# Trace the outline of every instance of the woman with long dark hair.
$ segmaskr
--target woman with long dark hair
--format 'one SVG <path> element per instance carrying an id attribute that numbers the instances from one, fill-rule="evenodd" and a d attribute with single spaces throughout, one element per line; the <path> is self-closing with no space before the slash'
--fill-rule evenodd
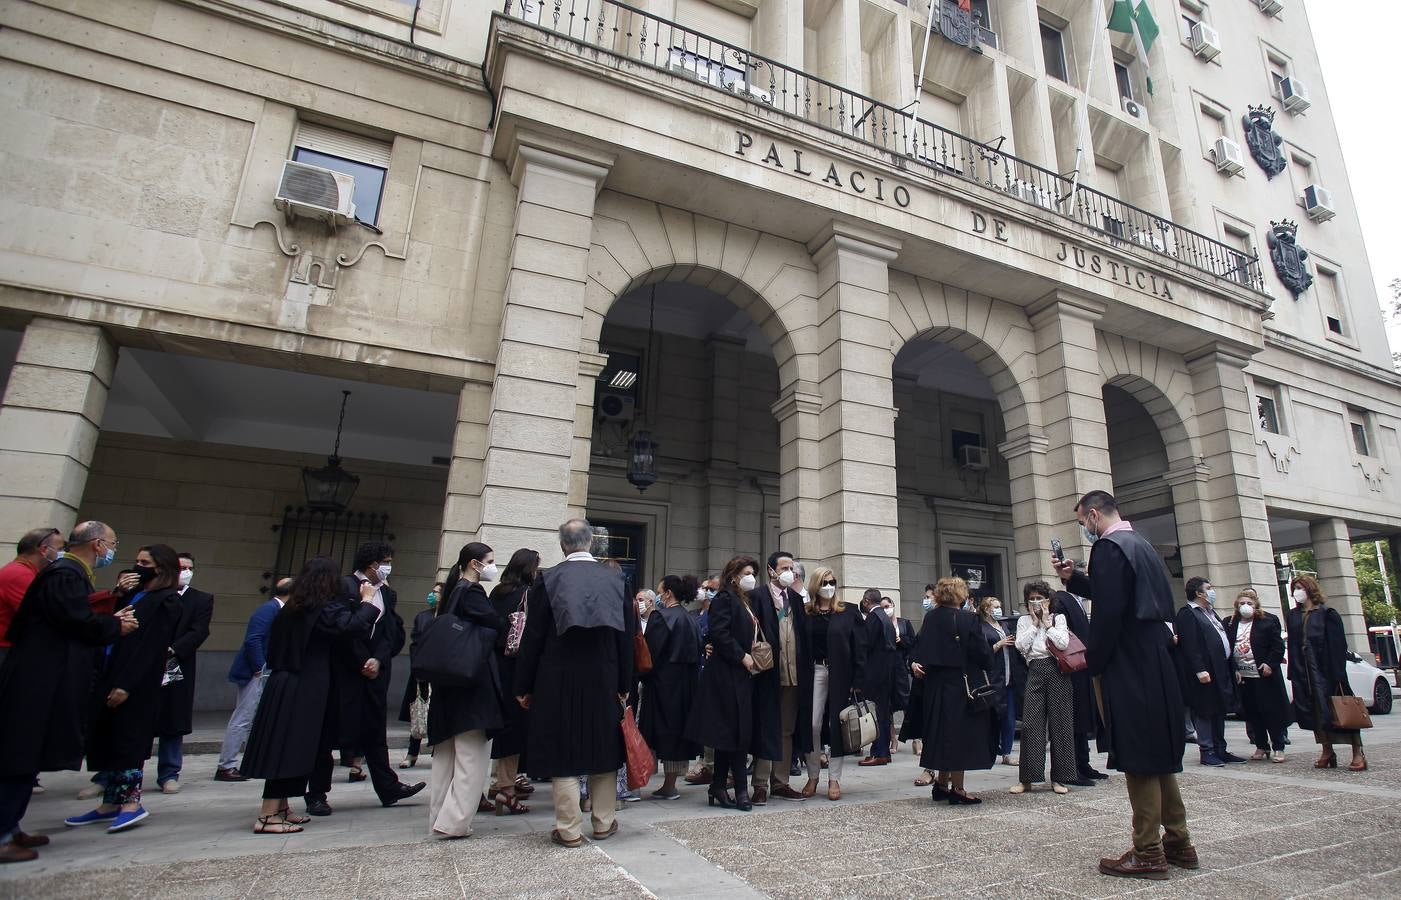
<path id="1" fill-rule="evenodd" d="M 379 610 L 366 600 L 374 594 L 374 585 L 362 585 L 359 603 L 330 603 L 342 591 L 338 564 L 325 557 L 307 559 L 295 580 L 289 597 L 270 627 L 266 651 L 266 666 L 270 670 L 248 739 L 242 772 L 250 777 L 266 779 L 261 808 L 253 830 L 262 835 L 300 832 L 308 817 L 291 814 L 288 798 L 305 795 L 316 761 L 330 753 L 335 742 L 330 705 L 332 645 L 341 637 L 368 637 Z"/>
<path id="2" fill-rule="evenodd" d="M 709 792 L 709 804 L 746 811 L 752 810 L 746 771 L 746 755 L 751 747 L 755 727 L 753 677 L 760 672 L 750 651 L 759 632 L 757 615 L 750 607 L 748 597 L 755 587 L 758 564 L 752 557 L 738 556 L 727 562 L 721 577 L 721 588 L 711 603 L 708 642 L 714 649 L 702 672 L 699 689 L 684 735 L 695 743 L 715 749 L 715 766 Z M 726 791 L 727 776 L 734 774 L 735 793 L 732 799 Z"/>
<path id="3" fill-rule="evenodd" d="M 1346 673 L 1347 645 L 1343 623 L 1337 611 L 1327 605 L 1327 598 L 1315 577 L 1308 575 L 1296 575 L 1290 583 L 1292 597 L 1302 608 L 1301 627 L 1289 630 L 1289 677 L 1293 685 L 1293 713 L 1300 727 L 1312 730 L 1322 750 L 1314 768 L 1337 768 L 1337 758 L 1334 743 L 1351 745 L 1352 759 L 1347 768 L 1351 771 L 1365 771 L 1368 766 L 1363 749 L 1360 730 L 1339 728 L 1334 720 L 1330 697 L 1352 694 Z"/>
<path id="4" fill-rule="evenodd" d="M 656 799 L 673 800 L 681 798 L 676 786 L 677 778 L 685 773 L 688 761 L 700 753 L 701 745 L 687 739 L 684 732 L 697 688 L 701 654 L 701 642 L 698 627 L 684 605 L 694 601 L 700 583 L 692 576 L 666 575 L 659 585 L 656 609 L 649 615 L 645 638 L 654 668 L 641 678 L 645 688 L 641 698 L 639 730 L 663 766 L 664 782 L 651 796 Z"/>
<path id="5" fill-rule="evenodd" d="M 103 786 L 103 801 L 95 810 L 65 820 L 67 826 L 107 823 L 109 834 L 129 829 L 148 817 L 141 800 L 145 761 L 149 758 L 161 707 L 161 689 L 170 647 L 181 614 L 178 587 L 179 561 L 175 550 L 162 543 L 139 549 L 134 570 L 140 582 L 127 603 L 140 626 L 134 633 L 109 646 L 93 700 L 98 709 L 87 743 L 87 765 L 97 775 L 93 780 Z"/>
<path id="6" fill-rule="evenodd" d="M 504 721 L 501 684 L 494 654 L 487 654 L 485 660 L 487 676 L 468 686 L 430 682 L 433 699 L 429 706 L 427 740 L 433 747 L 433 762 L 430 796 L 430 825 L 434 834 L 447 838 L 468 838 L 489 776 L 492 735 L 502 727 Z M 499 621 L 481 583 L 495 581 L 497 573 L 492 547 L 473 541 L 463 546 L 445 584 L 447 599 L 438 604 L 437 617 L 453 614 L 464 627 L 487 630 L 494 645 Z"/>
<path id="7" fill-rule="evenodd" d="M 522 756 L 526 743 L 529 713 L 516 703 L 507 702 L 504 709 L 505 717 L 503 728 L 493 737 L 491 755 L 496 763 L 495 782 L 492 788 L 492 803 L 497 815 L 529 813 L 529 808 L 520 802 L 519 797 L 533 793 L 534 789 L 527 779 L 520 778 Z M 506 653 L 512 613 L 525 611 L 528 592 L 535 582 L 540 567 L 540 554 L 532 549 L 522 548 L 515 551 L 489 598 L 498 622 L 495 650 L 497 664 L 503 685 L 514 685 L 516 657 Z"/>

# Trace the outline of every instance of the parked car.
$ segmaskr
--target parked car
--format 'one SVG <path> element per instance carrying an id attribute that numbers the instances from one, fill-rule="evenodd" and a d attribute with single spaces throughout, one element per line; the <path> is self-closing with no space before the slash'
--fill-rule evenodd
<path id="1" fill-rule="evenodd" d="M 1354 695 L 1370 699 L 1369 710 L 1373 715 L 1386 715 L 1390 713 L 1393 705 L 1392 684 L 1386 672 L 1349 650 L 1346 668 L 1349 686 Z M 1285 683 L 1286 689 L 1292 700 L 1292 683 L 1286 678 Z"/>

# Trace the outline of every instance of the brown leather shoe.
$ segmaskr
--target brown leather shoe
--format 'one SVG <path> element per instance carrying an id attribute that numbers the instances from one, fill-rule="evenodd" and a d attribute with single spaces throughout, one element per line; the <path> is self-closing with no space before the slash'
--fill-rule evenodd
<path id="1" fill-rule="evenodd" d="M 751 801 L 752 805 L 766 805 L 768 799 L 769 793 L 768 789 L 764 787 L 755 787 L 752 792 Z"/>
<path id="2" fill-rule="evenodd" d="M 1164 855 L 1168 863 L 1179 868 L 1190 870 L 1196 870 L 1201 868 L 1196 848 L 1190 844 L 1178 847 L 1164 846 Z"/>
<path id="3" fill-rule="evenodd" d="M 793 789 L 789 784 L 782 783 L 772 788 L 771 794 L 774 798 L 792 801 L 803 801 L 808 795 Z"/>
<path id="4" fill-rule="evenodd" d="M 51 839 L 45 835 L 31 835 L 17 830 L 12 836 L 12 842 L 23 848 L 32 849 L 48 845 Z"/>
<path id="5" fill-rule="evenodd" d="M 0 864 L 30 861 L 37 859 L 38 853 L 33 849 L 20 846 L 12 840 L 0 846 Z"/>
<path id="6" fill-rule="evenodd" d="M 888 765 L 891 761 L 890 756 L 878 757 L 868 756 L 859 761 L 858 765 L 864 767 Z"/>
<path id="7" fill-rule="evenodd" d="M 1099 870 L 1102 874 L 1117 877 L 1149 879 L 1154 880 L 1167 880 L 1169 876 L 1168 862 L 1162 851 L 1152 854 L 1139 854 L 1135 849 L 1131 849 L 1116 859 L 1112 858 L 1100 859 Z"/>
<path id="8" fill-rule="evenodd" d="M 696 785 L 706 785 L 710 784 L 713 776 L 712 770 L 708 767 L 703 766 L 696 772 L 685 776 L 684 780 L 687 784 Z"/>
<path id="9" fill-rule="evenodd" d="M 232 783 L 249 781 L 250 779 L 242 774 L 236 766 L 234 768 L 218 768 L 214 777 L 215 782 L 227 782 Z"/>

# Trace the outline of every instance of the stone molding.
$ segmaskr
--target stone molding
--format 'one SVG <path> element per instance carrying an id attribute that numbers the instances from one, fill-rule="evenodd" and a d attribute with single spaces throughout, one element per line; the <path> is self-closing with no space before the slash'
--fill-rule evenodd
<path id="1" fill-rule="evenodd" d="M 823 403 L 821 395 L 815 392 L 794 388 L 788 388 L 771 407 L 771 411 L 777 421 L 781 423 L 793 416 L 799 414 L 818 414 L 823 408 Z"/>
<path id="2" fill-rule="evenodd" d="M 513 184 L 519 189 L 527 166 L 537 166 L 590 182 L 594 185 L 596 195 L 602 191 L 604 183 L 617 158 L 611 154 L 603 153 L 563 139 L 552 137 L 537 132 L 515 129 L 511 136 L 511 143 L 506 152 L 506 162 Z"/>
<path id="3" fill-rule="evenodd" d="M 1038 432 L 1024 434 L 1000 443 L 996 446 L 997 452 L 1005 459 L 1010 460 L 1028 454 L 1043 456 L 1049 451 L 1049 439 L 1043 434 Z"/>
<path id="4" fill-rule="evenodd" d="M 1265 448 L 1271 459 L 1277 473 L 1288 476 L 1293 456 L 1303 455 L 1297 440 L 1294 436 L 1261 431 L 1257 435 L 1256 443 Z"/>
<path id="5" fill-rule="evenodd" d="M 818 234 L 807 243 L 807 249 L 818 267 L 823 266 L 831 254 L 839 250 L 848 250 L 888 264 L 895 261 L 903 244 L 901 240 L 889 236 L 879 230 L 859 225 L 833 220 L 824 225 Z"/>

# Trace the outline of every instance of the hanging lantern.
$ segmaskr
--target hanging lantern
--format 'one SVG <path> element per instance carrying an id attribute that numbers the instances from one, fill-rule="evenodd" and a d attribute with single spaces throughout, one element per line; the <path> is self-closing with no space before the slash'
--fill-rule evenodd
<path id="1" fill-rule="evenodd" d="M 302 474 L 308 509 L 327 512 L 343 512 L 347 507 L 358 486 L 360 479 L 342 468 L 338 453 L 347 401 L 350 394 L 348 390 L 342 392 L 343 396 L 333 453 L 327 458 L 327 464 L 319 468 L 303 467 Z"/>
<path id="2" fill-rule="evenodd" d="M 656 451 L 659 445 L 652 439 L 650 431 L 640 428 L 629 441 L 629 455 L 627 480 L 642 493 L 657 481 L 656 464 Z"/>

